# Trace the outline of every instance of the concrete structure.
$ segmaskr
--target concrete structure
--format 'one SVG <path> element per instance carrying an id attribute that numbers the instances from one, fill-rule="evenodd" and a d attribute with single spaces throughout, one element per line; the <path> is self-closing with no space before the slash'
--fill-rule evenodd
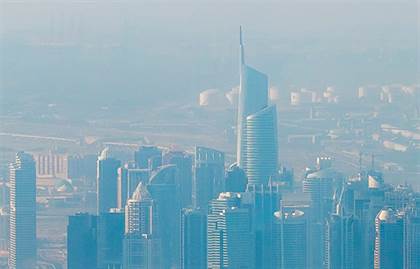
<path id="1" fill-rule="evenodd" d="M 118 173 L 118 169 L 121 165 L 120 161 L 110 156 L 109 149 L 105 148 L 101 153 L 98 158 L 97 163 L 97 209 L 98 215 L 102 213 L 107 213 L 112 208 L 117 208 L 118 204 L 117 205 Z"/>
<path id="2" fill-rule="evenodd" d="M 276 242 L 274 247 L 275 259 L 275 268 L 284 269 L 292 268 L 297 269 L 304 269 L 308 268 L 307 258 L 308 256 L 308 224 L 307 217 L 303 211 L 297 210 L 283 210 L 281 211 L 275 211 L 274 216 L 275 230 L 274 235 Z"/>
<path id="3" fill-rule="evenodd" d="M 200 211 L 189 208 L 183 210 L 181 216 L 181 262 L 180 269 L 203 269 L 207 268 L 207 215 Z"/>
<path id="4" fill-rule="evenodd" d="M 224 153 L 213 149 L 202 147 L 196 147 L 195 152 L 194 173 L 192 199 L 194 208 L 199 208 L 204 210 L 208 207 L 208 203 L 211 199 L 216 198 L 223 189 L 224 173 Z"/>
<path id="5" fill-rule="evenodd" d="M 92 215 L 85 213 L 80 213 L 69 217 L 67 229 L 67 269 L 76 269 L 97 268 L 97 216 Z"/>
<path id="6" fill-rule="evenodd" d="M 125 209 L 125 237 L 123 241 L 123 269 L 161 269 L 161 262 L 162 258 L 161 253 L 161 241 L 159 237 L 158 220 L 156 205 L 147 189 L 146 185 L 140 183 L 137 187 L 131 198 L 127 202 Z"/>
<path id="7" fill-rule="evenodd" d="M 23 152 L 17 152 L 15 162 L 10 165 L 9 175 L 10 187 L 10 237 L 9 260 L 9 269 L 35 269 L 37 257 L 36 230 L 36 169 L 35 162 L 32 156 Z"/>
<path id="8" fill-rule="evenodd" d="M 383 209 L 378 214 L 375 220 L 375 228 L 376 234 L 375 239 L 374 262 L 374 269 L 403 269 L 403 238 L 404 238 L 403 234 L 404 228 L 402 216 L 397 214 L 398 213 L 391 209 Z"/>
<path id="9" fill-rule="evenodd" d="M 254 251 L 254 237 L 252 233 L 251 222 L 251 216 L 248 208 L 240 208 L 240 195 L 233 193 L 221 193 L 218 198 L 210 201 L 210 212 L 208 216 L 207 233 L 207 268 L 211 269 L 234 268 L 250 269 L 255 268 Z"/>

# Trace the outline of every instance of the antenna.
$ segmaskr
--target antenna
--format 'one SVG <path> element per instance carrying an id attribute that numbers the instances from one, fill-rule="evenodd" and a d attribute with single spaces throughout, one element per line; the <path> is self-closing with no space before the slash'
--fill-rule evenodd
<path id="1" fill-rule="evenodd" d="M 240 26 L 239 29 L 239 37 L 240 41 L 239 39 L 240 47 L 240 63 L 242 69 L 242 65 L 246 64 L 245 63 L 245 61 L 244 50 L 243 41 L 242 26 Z"/>

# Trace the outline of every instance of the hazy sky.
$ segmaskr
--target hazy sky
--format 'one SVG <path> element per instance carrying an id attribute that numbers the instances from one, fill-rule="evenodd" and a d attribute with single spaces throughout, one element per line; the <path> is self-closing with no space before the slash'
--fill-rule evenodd
<path id="1" fill-rule="evenodd" d="M 227 89 L 238 84 L 238 26 L 244 25 L 247 61 L 268 74 L 272 83 L 283 89 L 289 89 L 293 85 L 317 88 L 333 84 L 345 89 L 368 83 L 418 82 L 418 60 L 419 12 L 418 1 L 249 1 L 55 1 L 25 1 L 1 1 L 0 48 L 1 58 L 0 81 L 1 98 L 4 104 L 9 98 L 24 97 L 46 103 L 70 104 L 77 101 L 94 105 L 112 104 L 123 102 L 142 105 L 171 100 L 193 101 L 200 90 L 216 87 Z"/>

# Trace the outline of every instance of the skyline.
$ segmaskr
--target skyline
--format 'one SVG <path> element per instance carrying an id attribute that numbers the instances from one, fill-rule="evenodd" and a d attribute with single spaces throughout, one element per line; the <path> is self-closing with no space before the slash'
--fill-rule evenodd
<path id="1" fill-rule="evenodd" d="M 41 1 L 23 0 L 19 2 L 1 2 L 0 53 L 0 101 L 0 269 L 359 269 L 411 269 L 420 267 L 420 165 L 420 81 L 418 45 L 418 4 L 413 0 L 402 1 L 351 0 L 338 2 L 320 0 L 276 1 L 143 0 L 137 1 Z"/>

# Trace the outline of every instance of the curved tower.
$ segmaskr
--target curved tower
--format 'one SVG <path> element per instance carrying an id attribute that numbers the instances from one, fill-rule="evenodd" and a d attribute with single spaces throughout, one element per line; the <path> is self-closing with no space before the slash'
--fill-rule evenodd
<path id="1" fill-rule="evenodd" d="M 269 178 L 277 173 L 278 151 L 276 110 L 274 106 L 268 106 L 268 79 L 267 75 L 245 64 L 244 49 L 242 38 L 242 32 L 240 28 L 240 81 L 237 128 L 237 162 L 240 167 L 244 169 L 249 181 L 248 184 L 255 185 L 267 185 Z"/>
<path id="2" fill-rule="evenodd" d="M 246 157 L 243 161 L 243 167 L 246 172 L 248 179 L 248 184 L 260 184 L 267 185 L 271 177 L 276 175 L 277 171 L 278 156 L 277 139 L 276 109 L 275 106 L 269 106 L 251 115 L 246 118 Z"/>
<path id="3" fill-rule="evenodd" d="M 267 106 L 268 94 L 268 77 L 263 73 L 245 64 L 244 48 L 242 38 L 242 32 L 240 28 L 240 83 L 239 94 L 238 111 L 237 134 L 237 161 L 239 166 L 242 167 L 247 154 L 246 145 L 247 147 L 246 136 L 246 118 L 250 115 L 255 113 Z"/>

